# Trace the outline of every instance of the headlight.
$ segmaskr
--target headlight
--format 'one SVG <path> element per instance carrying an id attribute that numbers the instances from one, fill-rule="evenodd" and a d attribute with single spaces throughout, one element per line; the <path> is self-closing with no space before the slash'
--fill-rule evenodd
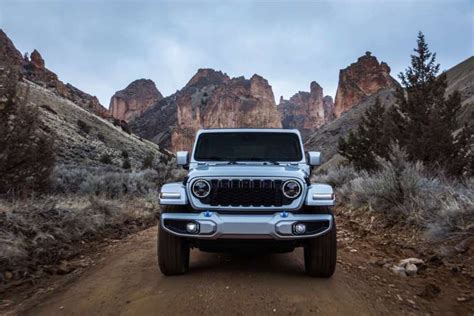
<path id="1" fill-rule="evenodd" d="M 201 199 L 206 197 L 210 194 L 211 188 L 210 184 L 208 181 L 200 179 L 201 180 L 196 180 L 192 185 L 191 189 L 194 196 Z"/>
<path id="2" fill-rule="evenodd" d="M 294 180 L 288 180 L 283 184 L 282 189 L 282 191 L 285 197 L 289 198 L 290 199 L 294 199 L 298 197 L 301 193 L 302 189 L 300 183 Z"/>

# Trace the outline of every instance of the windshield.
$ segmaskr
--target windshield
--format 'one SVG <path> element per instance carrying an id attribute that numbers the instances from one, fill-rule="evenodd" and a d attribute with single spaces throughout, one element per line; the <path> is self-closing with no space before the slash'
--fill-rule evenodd
<path id="1" fill-rule="evenodd" d="M 194 159 L 198 161 L 302 161 L 302 152 L 298 135 L 293 133 L 252 132 L 220 132 L 218 133 L 204 133 L 199 136 L 195 150 Z"/>

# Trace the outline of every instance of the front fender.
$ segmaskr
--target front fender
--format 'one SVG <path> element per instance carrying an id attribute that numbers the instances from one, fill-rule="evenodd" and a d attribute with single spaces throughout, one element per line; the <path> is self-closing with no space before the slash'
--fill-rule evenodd
<path id="1" fill-rule="evenodd" d="M 161 187 L 159 201 L 161 205 L 188 205 L 188 199 L 186 191 L 186 187 L 180 182 L 171 183 L 165 184 Z"/>
<path id="2" fill-rule="evenodd" d="M 335 203 L 335 197 L 334 192 L 331 186 L 326 184 L 312 184 L 308 187 L 307 194 L 305 200 L 305 205 L 316 206 L 333 206 Z"/>

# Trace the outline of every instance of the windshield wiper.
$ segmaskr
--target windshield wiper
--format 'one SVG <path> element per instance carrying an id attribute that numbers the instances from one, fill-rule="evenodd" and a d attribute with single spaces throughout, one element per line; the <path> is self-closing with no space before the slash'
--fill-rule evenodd
<path id="1" fill-rule="evenodd" d="M 280 163 L 274 160 L 266 160 L 258 158 L 249 158 L 251 159 L 247 159 L 245 160 L 252 161 L 263 162 L 263 163 L 276 165 L 280 165 Z"/>
<path id="2" fill-rule="evenodd" d="M 210 157 L 201 158 L 203 159 L 201 160 L 212 161 L 225 161 L 226 159 L 221 158 L 223 157 L 212 156 Z"/>

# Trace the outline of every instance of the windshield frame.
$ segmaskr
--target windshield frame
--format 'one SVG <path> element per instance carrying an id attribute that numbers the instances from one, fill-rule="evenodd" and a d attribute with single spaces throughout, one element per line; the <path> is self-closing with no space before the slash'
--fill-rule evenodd
<path id="1" fill-rule="evenodd" d="M 234 162 L 250 164 L 268 164 L 272 165 L 272 161 L 264 160 L 259 161 L 253 160 L 209 160 L 195 159 L 195 156 L 199 138 L 202 134 L 213 133 L 271 133 L 275 134 L 277 133 L 290 134 L 295 135 L 298 141 L 298 145 L 301 152 L 300 157 L 301 155 L 301 160 L 290 160 L 292 161 L 281 160 L 273 161 L 282 164 L 289 163 L 293 164 L 306 163 L 306 159 L 304 149 L 299 131 L 297 130 L 273 129 L 247 129 L 244 128 L 240 129 L 218 129 L 200 130 L 196 135 L 195 141 L 193 147 L 191 158 L 191 163 L 198 163 L 227 164 L 230 162 Z"/>

